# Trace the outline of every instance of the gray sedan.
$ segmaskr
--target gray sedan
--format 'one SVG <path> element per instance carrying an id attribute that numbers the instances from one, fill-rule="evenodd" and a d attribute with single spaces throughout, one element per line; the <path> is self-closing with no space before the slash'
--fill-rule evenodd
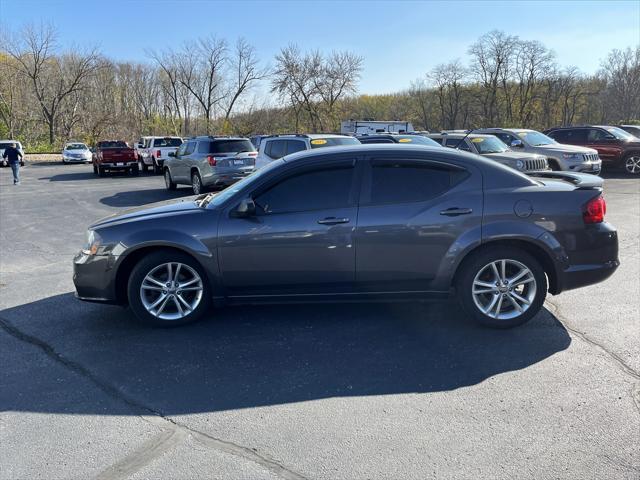
<path id="1" fill-rule="evenodd" d="M 600 179 L 589 174 L 549 172 L 536 179 L 478 155 L 437 147 L 389 145 L 363 145 L 352 147 L 333 147 L 297 153 L 274 162 L 218 194 L 201 195 L 194 200 L 168 202 L 105 218 L 88 228 L 86 245 L 75 258 L 74 283 L 80 300 L 128 304 L 142 321 L 155 325 L 177 325 L 201 318 L 212 304 L 275 301 L 427 299 L 455 293 L 470 316 L 485 326 L 509 327 L 525 323 L 541 309 L 546 295 L 596 283 L 608 278 L 618 267 L 618 242 L 616 230 L 604 220 L 605 208 Z"/>

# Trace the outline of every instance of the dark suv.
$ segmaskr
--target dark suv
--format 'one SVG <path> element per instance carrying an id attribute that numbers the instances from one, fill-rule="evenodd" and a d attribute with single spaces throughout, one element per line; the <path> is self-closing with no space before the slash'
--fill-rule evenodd
<path id="1" fill-rule="evenodd" d="M 208 187 L 214 187 L 223 188 L 234 183 L 249 174 L 254 170 L 257 152 L 251 141 L 245 138 L 204 136 L 189 139 L 179 147 L 175 153 L 169 153 L 169 160 L 165 161 L 164 166 L 165 183 L 168 190 L 174 190 L 178 184 L 191 185 L 194 194 L 198 195 Z"/>
<path id="2" fill-rule="evenodd" d="M 554 128 L 543 132 L 560 143 L 589 147 L 597 150 L 604 166 L 622 168 L 630 175 L 640 175 L 640 140 L 629 133 L 617 127 L 595 125 L 593 126 L 565 127 Z"/>

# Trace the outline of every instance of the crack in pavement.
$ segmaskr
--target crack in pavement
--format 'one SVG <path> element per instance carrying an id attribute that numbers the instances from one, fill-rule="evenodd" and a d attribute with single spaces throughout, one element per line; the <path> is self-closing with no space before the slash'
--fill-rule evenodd
<path id="1" fill-rule="evenodd" d="M 90 381 L 106 394 L 140 412 L 139 417 L 148 422 L 150 417 L 161 420 L 163 430 L 169 424 L 172 428 L 169 434 L 160 434 L 144 444 L 137 452 L 140 458 L 136 458 L 136 452 L 127 456 L 101 473 L 98 478 L 102 480 L 123 478 L 119 474 L 121 468 L 132 474 L 137 464 L 141 467 L 149 463 L 152 459 L 165 452 L 189 434 L 193 435 L 200 443 L 209 447 L 255 463 L 286 480 L 307 480 L 304 476 L 259 453 L 254 449 L 217 438 L 181 423 L 142 403 L 128 396 L 96 375 L 81 364 L 65 357 L 42 339 L 24 332 L 17 328 L 7 319 L 0 317 L 0 328 L 13 337 L 23 342 L 34 346 L 42 350 L 47 357 Z"/>
<path id="2" fill-rule="evenodd" d="M 630 366 L 619 356 L 605 347 L 604 345 L 591 338 L 586 334 L 578 330 L 571 326 L 569 321 L 560 311 L 560 307 L 547 298 L 545 301 L 545 305 L 549 306 L 553 314 L 562 324 L 567 330 L 586 343 L 604 352 L 611 361 L 618 366 L 621 371 L 638 382 L 640 382 L 640 373 L 637 372 Z M 636 383 L 632 388 L 630 394 L 632 400 L 640 415 L 640 383 Z"/>

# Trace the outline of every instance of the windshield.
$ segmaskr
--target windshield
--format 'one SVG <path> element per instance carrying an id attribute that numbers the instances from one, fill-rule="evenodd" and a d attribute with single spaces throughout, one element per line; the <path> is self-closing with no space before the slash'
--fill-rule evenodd
<path id="1" fill-rule="evenodd" d="M 545 145 L 556 144 L 557 142 L 551 138 L 539 132 L 535 131 L 526 131 L 522 132 L 518 132 L 518 136 L 527 143 L 532 146 L 540 146 Z"/>
<path id="2" fill-rule="evenodd" d="M 201 202 L 199 206 L 204 207 L 210 204 L 215 207 L 222 205 L 227 200 L 240 191 L 262 177 L 263 174 L 283 164 L 285 162 L 280 159 L 271 162 L 265 166 L 258 170 L 253 171 L 252 173 L 241 180 L 228 187 L 219 193 L 212 193 L 206 196 Z"/>
<path id="3" fill-rule="evenodd" d="M 180 146 L 183 142 L 182 139 L 178 138 L 162 138 L 160 139 L 155 139 L 154 142 L 154 147 L 176 147 Z"/>
<path id="4" fill-rule="evenodd" d="M 631 134 L 617 127 L 606 127 L 605 130 L 613 135 L 618 139 L 628 141 L 632 140 L 636 140 L 636 137 L 635 137 Z"/>
<path id="5" fill-rule="evenodd" d="M 471 142 L 473 143 L 480 154 L 502 153 L 503 152 L 508 151 L 508 146 L 496 137 L 492 136 L 487 137 L 475 137 L 471 138 Z"/>
<path id="6" fill-rule="evenodd" d="M 68 144 L 65 149 L 68 150 L 85 150 L 88 148 L 85 144 L 79 143 L 76 143 L 72 144 Z"/>
<path id="7" fill-rule="evenodd" d="M 311 149 L 316 148 L 335 146 L 355 145 L 359 145 L 360 143 L 356 138 L 352 137 L 348 137 L 343 137 L 316 138 L 310 140 Z"/>
<path id="8" fill-rule="evenodd" d="M 398 136 L 398 143 L 408 143 L 421 145 L 432 146 L 436 146 L 440 147 L 441 145 L 432 139 L 419 135 L 409 135 L 405 136 Z"/>

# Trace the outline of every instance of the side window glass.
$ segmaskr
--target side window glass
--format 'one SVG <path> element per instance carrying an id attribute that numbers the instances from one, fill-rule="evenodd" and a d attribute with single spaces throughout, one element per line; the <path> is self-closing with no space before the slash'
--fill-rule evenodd
<path id="1" fill-rule="evenodd" d="M 203 154 L 207 154 L 209 151 L 209 142 L 207 141 L 202 141 L 198 142 L 197 152 Z"/>
<path id="2" fill-rule="evenodd" d="M 470 152 L 471 150 L 467 143 L 466 144 L 466 140 L 459 138 L 448 138 L 446 141 L 446 146 L 448 147 L 455 148 L 459 148 L 460 150 Z"/>
<path id="3" fill-rule="evenodd" d="M 182 155 L 184 155 L 185 149 L 186 149 L 187 143 L 183 143 L 178 149 L 176 152 L 176 157 L 178 157 Z"/>
<path id="4" fill-rule="evenodd" d="M 469 176 L 467 171 L 454 167 L 450 167 L 409 160 L 372 160 L 369 178 L 365 183 L 370 185 L 369 192 L 365 192 L 364 202 L 372 205 L 381 204 L 396 204 L 420 202 L 432 199 L 442 194 Z"/>
<path id="5" fill-rule="evenodd" d="M 494 135 L 496 136 L 504 143 L 509 146 L 511 146 L 511 144 L 516 138 L 509 134 L 503 133 L 498 133 Z"/>
<path id="6" fill-rule="evenodd" d="M 304 142 L 299 140 L 289 140 L 288 142 L 287 140 L 287 145 L 286 154 L 289 155 L 289 154 L 301 151 L 306 150 L 306 146 Z"/>
<path id="7" fill-rule="evenodd" d="M 274 140 L 270 142 L 271 146 L 270 151 L 268 155 L 274 159 L 278 159 L 286 155 L 286 140 Z"/>
<path id="8" fill-rule="evenodd" d="M 605 132 L 599 129 L 589 129 L 588 134 L 588 142 L 596 142 L 604 140 L 606 136 Z"/>
<path id="9" fill-rule="evenodd" d="M 189 141 L 188 143 L 187 141 L 185 152 L 184 150 L 184 155 L 189 155 L 194 152 L 196 144 L 196 142 L 194 141 Z"/>
<path id="10" fill-rule="evenodd" d="M 264 192 L 258 195 L 254 200 L 258 209 L 258 213 L 265 215 L 340 208 L 349 206 L 349 200 L 352 184 L 354 170 L 353 166 L 328 168 L 295 174 L 282 180 Z"/>

